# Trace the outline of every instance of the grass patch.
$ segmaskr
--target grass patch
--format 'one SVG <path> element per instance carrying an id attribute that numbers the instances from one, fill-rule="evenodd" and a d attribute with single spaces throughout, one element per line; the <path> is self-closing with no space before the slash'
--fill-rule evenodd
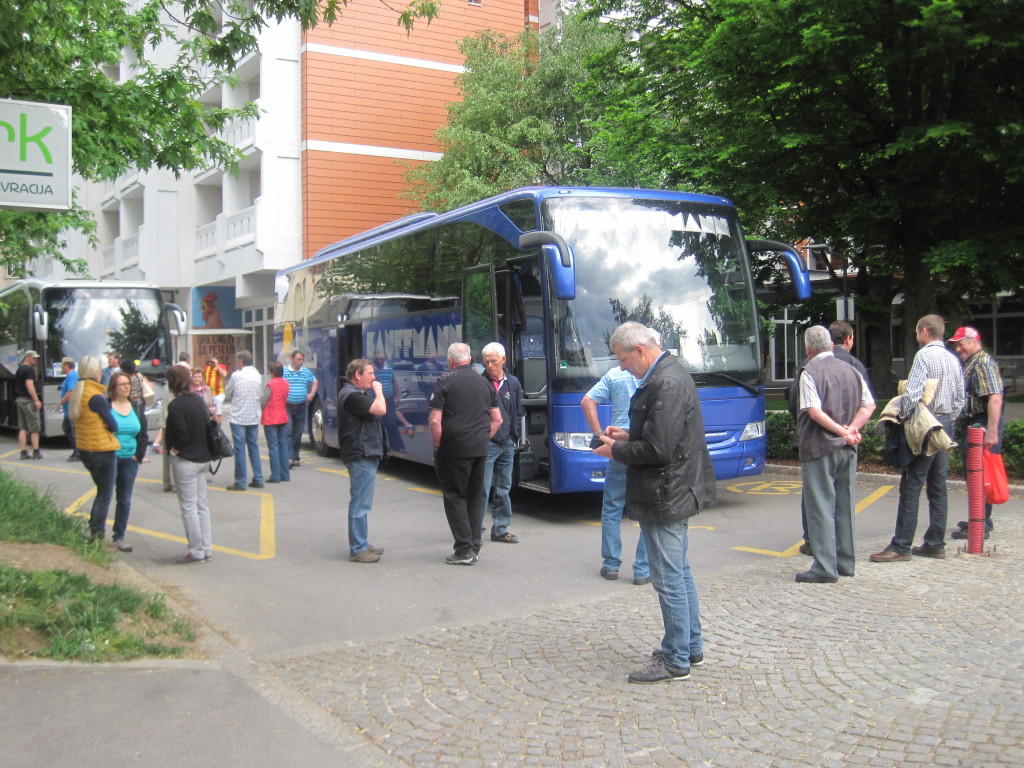
<path id="1" fill-rule="evenodd" d="M 67 547 L 75 551 L 85 560 L 101 565 L 108 565 L 112 558 L 100 541 L 90 541 L 84 537 L 83 519 L 65 514 L 57 505 L 50 490 L 43 491 L 0 470 L 0 499 L 4 500 L 3 511 L 0 515 L 0 540 L 29 543 L 48 543 Z"/>
<path id="2" fill-rule="evenodd" d="M 101 661 L 129 660 L 147 656 L 178 656 L 184 649 L 180 641 L 192 642 L 195 638 L 187 624 L 175 618 L 160 595 L 145 595 L 137 590 L 117 585 L 94 585 L 86 576 L 70 574 L 66 571 L 25 571 L 0 564 L 0 652 L 7 656 L 30 655 L 58 660 Z"/>
<path id="3" fill-rule="evenodd" d="M 164 597 L 117 584 L 95 584 L 87 576 L 62 570 L 38 570 L 15 568 L 0 561 L 0 655 L 11 658 L 34 657 L 95 662 L 182 655 L 196 639 L 190 624 L 169 610 Z M 0 498 L 4 501 L 0 517 L 0 541 L 58 545 L 73 551 L 82 559 L 102 567 L 109 565 L 113 557 L 100 542 L 91 542 L 83 536 L 82 519 L 66 515 L 56 504 L 51 491 L 42 491 L 0 470 Z"/>

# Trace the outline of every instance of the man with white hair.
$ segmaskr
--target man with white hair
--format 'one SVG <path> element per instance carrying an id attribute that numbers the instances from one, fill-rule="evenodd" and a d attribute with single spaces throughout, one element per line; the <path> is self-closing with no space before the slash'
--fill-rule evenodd
<path id="1" fill-rule="evenodd" d="M 454 540 L 453 553 L 446 557 L 446 563 L 454 565 L 473 565 L 477 563 L 481 542 L 481 529 L 484 488 L 484 473 L 489 441 L 501 425 L 502 421 L 494 388 L 472 370 L 470 346 L 456 342 L 448 348 L 448 365 L 450 373 L 438 380 L 430 400 L 429 422 L 434 449 L 435 469 L 442 492 L 445 512 Z"/>
<path id="2" fill-rule="evenodd" d="M 508 530 L 512 515 L 511 501 L 509 496 L 512 482 L 515 446 L 521 436 L 522 400 L 522 386 L 516 377 L 505 372 L 506 354 L 503 345 L 492 341 L 483 348 L 482 353 L 485 368 L 484 379 L 495 390 L 502 423 L 489 441 L 484 474 L 484 497 L 482 514 L 486 514 L 489 503 L 492 520 L 490 538 L 492 542 L 516 544 L 520 539 Z"/>
<path id="3" fill-rule="evenodd" d="M 808 571 L 795 574 L 795 581 L 802 583 L 836 583 L 840 576 L 853 576 L 855 565 L 854 517 L 857 456 L 856 446 L 862 440 L 859 431 L 870 418 L 874 410 L 874 400 L 864 379 L 854 367 L 834 356 L 832 338 L 828 329 L 819 325 L 805 331 L 805 348 L 809 361 L 801 374 L 797 434 L 809 543 L 815 560 Z"/>

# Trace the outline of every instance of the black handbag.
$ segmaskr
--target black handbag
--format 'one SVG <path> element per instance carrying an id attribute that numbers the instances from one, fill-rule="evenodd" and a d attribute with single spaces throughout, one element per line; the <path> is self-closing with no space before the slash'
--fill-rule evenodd
<path id="1" fill-rule="evenodd" d="M 233 447 L 230 440 L 215 419 L 209 419 L 206 426 L 206 430 L 207 444 L 211 459 L 210 466 L 210 473 L 215 475 L 218 470 L 222 459 L 234 456 Z M 215 468 L 213 461 L 217 462 Z"/>

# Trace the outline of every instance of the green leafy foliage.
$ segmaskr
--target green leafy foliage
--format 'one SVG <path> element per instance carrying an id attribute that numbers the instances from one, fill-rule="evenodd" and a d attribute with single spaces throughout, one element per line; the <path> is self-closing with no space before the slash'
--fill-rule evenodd
<path id="1" fill-rule="evenodd" d="M 515 188 L 534 184 L 571 185 L 589 181 L 591 126 L 604 108 L 578 89 L 587 79 L 587 62 L 594 56 L 610 57 L 622 49 L 619 35 L 606 27 L 583 19 L 567 19 L 540 35 L 528 28 L 514 38 L 488 31 L 464 39 L 459 45 L 466 59 L 464 73 L 455 81 L 463 99 L 450 105 L 447 124 L 435 134 L 445 153 L 439 161 L 408 168 L 406 179 L 410 189 L 407 196 L 428 210 L 447 210 Z"/>
<path id="2" fill-rule="evenodd" d="M 731 197 L 740 207 L 749 229 L 790 243 L 811 236 L 857 268 L 854 288 L 861 317 L 876 331 L 868 336 L 872 360 L 890 360 L 889 312 L 893 298 L 902 292 L 905 329 L 930 310 L 952 315 L 963 310 L 965 299 L 990 299 L 1001 289 L 1019 290 L 1024 283 L 1024 220 L 1017 213 L 1024 195 L 1024 79 L 1024 42 L 1017 31 L 1023 0 L 993 3 L 982 0 L 843 0 L 600 0 L 594 12 L 615 13 L 615 22 L 633 40 L 632 59 L 626 77 L 616 60 L 591 73 L 594 90 L 612 82 L 608 113 L 593 126 L 595 165 L 614 170 L 625 182 L 650 180 Z M 876 365 L 875 391 L 887 391 L 886 366 Z"/>

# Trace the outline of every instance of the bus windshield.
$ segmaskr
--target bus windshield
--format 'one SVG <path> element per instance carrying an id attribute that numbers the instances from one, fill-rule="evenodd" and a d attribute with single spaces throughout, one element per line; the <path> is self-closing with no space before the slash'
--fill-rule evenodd
<path id="1" fill-rule="evenodd" d="M 742 236 L 732 207 L 681 201 L 599 197 L 548 199 L 542 203 L 543 227 L 561 234 L 576 253 L 576 299 L 552 302 L 555 392 L 584 392 L 617 361 L 608 348 L 608 339 L 617 326 L 626 321 L 638 321 L 662 333 L 662 347 L 676 355 L 700 386 L 756 386 L 759 382 L 757 319 L 749 271 L 741 250 Z"/>
<path id="2" fill-rule="evenodd" d="M 158 291 L 152 289 L 112 287 L 50 287 L 43 292 L 43 303 L 49 319 L 49 335 L 47 343 L 47 361 L 52 364 L 67 355 L 77 360 L 86 355 L 98 356 L 106 364 L 104 354 L 108 351 L 118 352 L 124 359 L 139 360 L 139 370 L 145 374 L 165 371 L 170 359 L 168 330 Z"/>

